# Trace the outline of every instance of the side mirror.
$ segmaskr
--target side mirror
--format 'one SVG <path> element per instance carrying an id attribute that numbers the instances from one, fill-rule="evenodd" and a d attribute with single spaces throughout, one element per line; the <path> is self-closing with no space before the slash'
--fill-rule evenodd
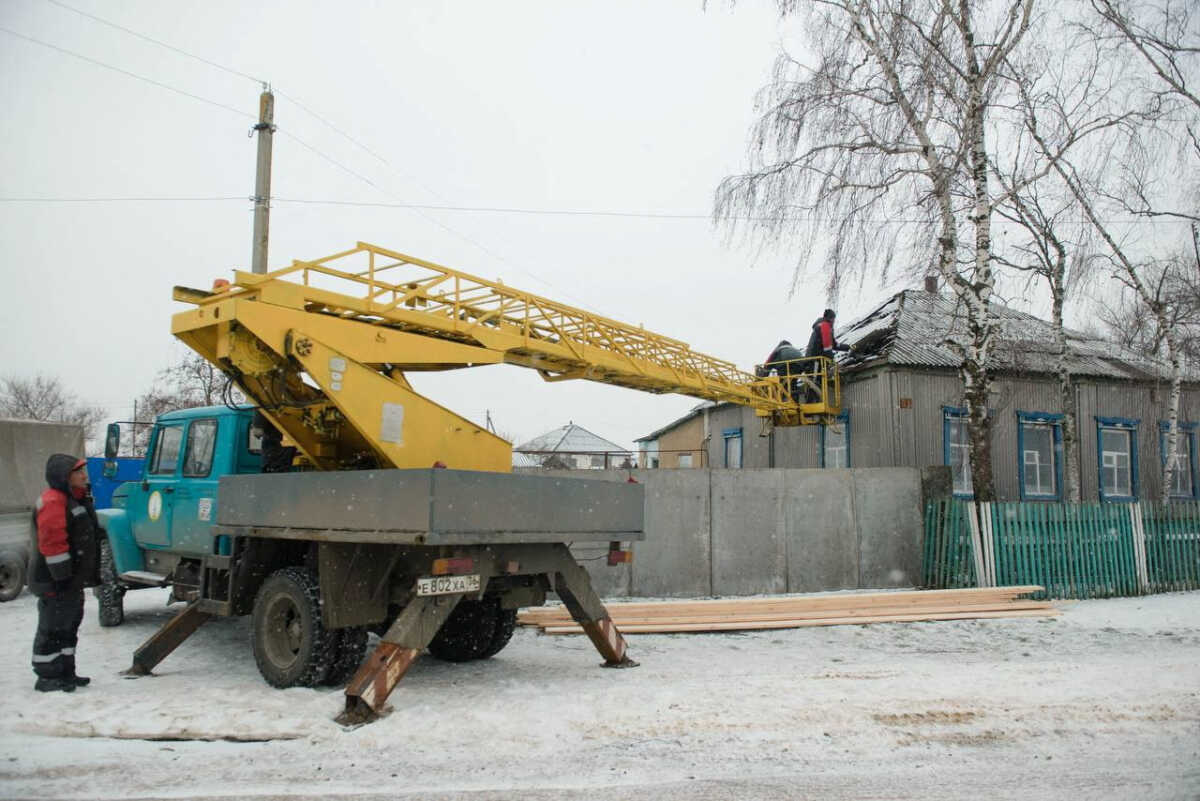
<path id="1" fill-rule="evenodd" d="M 118 472 L 118 463 L 113 459 L 106 459 L 102 469 L 102 476 L 107 479 L 115 479 Z"/>
<path id="2" fill-rule="evenodd" d="M 120 437 L 120 426 L 116 423 L 110 423 L 107 427 L 105 447 L 105 456 L 106 460 L 114 460 L 117 456 L 119 451 Z M 105 468 L 106 472 L 108 468 L 106 464 Z M 115 462 L 113 468 L 115 472 Z"/>

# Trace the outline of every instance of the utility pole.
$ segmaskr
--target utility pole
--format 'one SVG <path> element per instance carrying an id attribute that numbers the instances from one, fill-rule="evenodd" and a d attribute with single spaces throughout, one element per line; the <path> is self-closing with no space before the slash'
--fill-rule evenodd
<path id="1" fill-rule="evenodd" d="M 259 123 L 251 130 L 258 133 L 256 180 L 254 200 L 254 214 L 251 269 L 252 273 L 263 274 L 267 272 L 272 146 L 274 128 L 273 121 L 274 96 L 268 85 L 264 83 L 260 99 Z"/>

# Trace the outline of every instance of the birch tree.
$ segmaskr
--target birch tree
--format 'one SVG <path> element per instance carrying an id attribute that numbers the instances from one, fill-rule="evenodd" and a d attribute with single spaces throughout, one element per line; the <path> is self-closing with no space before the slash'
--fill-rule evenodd
<path id="1" fill-rule="evenodd" d="M 1112 60 L 1106 47 L 1089 35 L 1075 35 L 1067 47 L 1045 41 L 1012 58 L 1008 70 L 1015 88 L 1015 107 L 1023 121 L 1019 129 L 1010 133 L 1010 146 L 996 156 L 992 166 L 1003 193 L 996 212 L 1017 227 L 1007 253 L 996 256 L 1004 264 L 1040 277 L 1050 290 L 1055 369 L 1063 415 L 1064 499 L 1077 503 L 1080 499 L 1078 425 L 1064 314 L 1069 291 L 1086 280 L 1095 238 L 1088 224 L 1081 222 L 1078 202 L 1053 169 L 1044 174 L 1058 160 L 1069 158 L 1076 164 L 1088 163 L 1092 172 L 1104 170 L 1111 154 L 1104 150 L 1104 136 L 1115 131 L 1136 129 L 1153 118 L 1153 111 L 1130 103 L 1132 93 L 1120 64 Z M 1065 25 L 1059 36 L 1071 30 Z"/>
<path id="2" fill-rule="evenodd" d="M 1200 164 L 1200 93 L 1197 88 L 1200 65 L 1200 21 L 1195 3 L 1160 0 L 1153 2 L 1130 2 L 1126 0 L 1091 0 L 1095 21 L 1085 28 L 1097 41 L 1114 42 L 1132 69 L 1140 65 L 1144 79 L 1143 93 L 1163 110 L 1152 129 L 1140 128 L 1124 140 L 1131 157 L 1118 162 L 1117 174 L 1105 182 L 1090 185 L 1061 164 L 1057 167 L 1084 210 L 1087 219 L 1104 242 L 1121 281 L 1135 293 L 1139 303 L 1152 314 L 1169 363 L 1171 385 L 1167 417 L 1166 453 L 1175 454 L 1178 444 L 1178 419 L 1185 342 L 1172 322 L 1172 303 L 1155 287 L 1164 283 L 1178 285 L 1200 270 L 1200 193 L 1194 177 Z M 1138 258 L 1119 237 L 1117 229 L 1099 213 L 1102 204 L 1136 218 L 1178 220 L 1187 226 L 1183 229 L 1190 245 L 1190 265 L 1169 257 Z M 1175 459 L 1165 459 L 1161 501 L 1169 501 Z"/>
<path id="3" fill-rule="evenodd" d="M 724 179 L 716 193 L 715 219 L 770 242 L 798 235 L 804 240 L 792 289 L 817 253 L 814 244 L 828 234 L 834 239 L 823 254 L 832 294 L 847 275 L 887 274 L 896 261 L 913 272 L 934 269 L 965 310 L 967 341 L 949 343 L 958 350 L 968 416 L 971 472 L 977 499 L 993 499 L 989 359 L 997 327 L 989 305 L 996 281 L 992 256 L 992 217 L 996 201 L 989 169 L 989 125 L 999 97 L 1012 91 L 1004 69 L 1032 25 L 1033 0 L 997 0 L 991 3 L 948 0 L 778 0 L 780 11 L 802 21 L 811 58 L 803 62 L 784 52 L 777 60 L 771 82 L 759 95 L 760 118 L 752 133 L 749 171 Z"/>

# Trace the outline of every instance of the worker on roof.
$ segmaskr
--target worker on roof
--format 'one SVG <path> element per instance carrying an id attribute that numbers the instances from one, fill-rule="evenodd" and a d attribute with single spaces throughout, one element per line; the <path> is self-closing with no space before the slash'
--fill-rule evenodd
<path id="1" fill-rule="evenodd" d="M 827 308 L 821 317 L 814 322 L 809 342 L 804 355 L 808 357 L 824 356 L 833 359 L 835 351 L 850 351 L 851 347 L 837 342 L 833 329 L 836 314 L 833 309 Z"/>
<path id="2" fill-rule="evenodd" d="M 32 665 L 37 678 L 34 689 L 42 692 L 57 691 L 71 692 L 90 683 L 90 678 L 77 675 L 75 653 L 84 607 L 84 588 L 99 585 L 99 525 L 90 493 L 85 460 L 64 454 L 53 454 L 47 461 L 45 475 L 48 487 L 38 498 L 33 516 L 29 588 L 38 598 L 38 624 L 33 646 Z"/>

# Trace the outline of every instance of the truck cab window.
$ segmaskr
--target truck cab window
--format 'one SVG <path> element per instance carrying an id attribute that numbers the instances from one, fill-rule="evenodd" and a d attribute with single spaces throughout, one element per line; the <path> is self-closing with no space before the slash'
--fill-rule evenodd
<path id="1" fill-rule="evenodd" d="M 194 420 L 189 427 L 184 462 L 183 475 L 187 477 L 203 477 L 209 475 L 211 469 L 218 422 L 214 419 Z"/>
<path id="2" fill-rule="evenodd" d="M 159 429 L 152 462 L 149 473 L 154 474 L 170 474 L 175 472 L 178 462 L 183 430 L 181 426 L 165 426 Z"/>

